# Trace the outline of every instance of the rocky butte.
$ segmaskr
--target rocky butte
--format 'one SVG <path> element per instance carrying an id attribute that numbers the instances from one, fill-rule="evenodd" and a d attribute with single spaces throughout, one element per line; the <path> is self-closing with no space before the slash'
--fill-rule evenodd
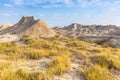
<path id="1" fill-rule="evenodd" d="M 1 30 L 0 34 L 7 34 L 18 35 L 22 36 L 25 35 L 29 35 L 33 37 L 48 37 L 56 35 L 56 33 L 50 28 L 48 26 L 43 20 L 39 19 L 40 20 L 35 20 L 33 16 L 23 16 L 19 22 L 12 26 L 4 29 L 2 30 Z"/>

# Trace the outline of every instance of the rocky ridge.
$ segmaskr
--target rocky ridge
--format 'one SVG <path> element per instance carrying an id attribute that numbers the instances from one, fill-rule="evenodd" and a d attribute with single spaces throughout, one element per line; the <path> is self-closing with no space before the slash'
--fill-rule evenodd
<path id="1" fill-rule="evenodd" d="M 77 38 L 81 36 L 94 36 L 109 35 L 119 35 L 120 33 L 120 28 L 114 25 L 105 25 L 107 26 L 99 25 L 83 25 L 75 23 L 72 24 L 64 27 L 59 28 L 61 27 L 54 27 L 53 30 L 57 33 L 64 36 L 68 37 L 72 37 Z"/>

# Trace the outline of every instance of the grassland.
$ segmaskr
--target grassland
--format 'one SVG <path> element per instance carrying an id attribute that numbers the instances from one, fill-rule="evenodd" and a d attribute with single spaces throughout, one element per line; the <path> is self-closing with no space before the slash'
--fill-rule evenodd
<path id="1" fill-rule="evenodd" d="M 79 79 L 84 80 L 120 80 L 120 49 L 116 48 L 112 48 L 108 46 L 103 46 L 90 42 L 85 42 L 80 40 L 74 39 L 70 39 L 62 37 L 56 36 L 57 37 L 45 38 L 33 38 L 25 37 L 19 41 L 6 43 L 1 43 L 0 46 L 0 80 L 59 80 L 57 79 L 64 80 L 71 80 L 69 79 L 75 80 Z"/>

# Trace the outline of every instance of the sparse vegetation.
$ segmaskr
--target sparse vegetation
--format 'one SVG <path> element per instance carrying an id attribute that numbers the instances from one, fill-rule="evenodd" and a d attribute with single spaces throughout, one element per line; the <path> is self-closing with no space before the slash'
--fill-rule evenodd
<path id="1" fill-rule="evenodd" d="M 64 55 L 66 54 L 59 56 L 58 56 L 50 63 L 48 72 L 50 72 L 56 75 L 61 75 L 67 71 L 68 70 L 69 70 L 71 63 L 67 55 L 68 54 Z"/>
<path id="2" fill-rule="evenodd" d="M 9 67 L 11 63 L 9 62 L 0 62 L 0 69 L 2 70 L 8 67 L 8 65 Z"/>
<path id="3" fill-rule="evenodd" d="M 113 80 L 112 76 L 110 76 L 109 71 L 108 73 L 107 69 L 99 67 L 101 66 L 96 65 L 94 66 L 90 69 L 89 70 L 84 72 L 85 79 L 88 80 Z"/>
<path id="4" fill-rule="evenodd" d="M 94 43 L 86 42 L 74 39 L 69 39 L 58 36 L 54 37 L 48 38 L 25 38 L 21 41 L 25 44 L 24 45 L 20 45 L 19 42 L 15 42 L 5 43 L 0 44 L 0 61 L 1 59 L 0 66 L 0 79 L 3 80 L 45 80 L 54 79 L 55 76 L 61 76 L 65 74 L 69 74 L 68 72 L 71 68 L 72 63 L 76 64 L 76 60 L 81 62 L 77 62 L 77 64 L 79 63 L 79 68 L 83 69 L 82 70 L 83 77 L 87 80 L 114 80 L 113 78 L 114 74 L 112 74 L 115 70 L 119 71 L 120 69 L 120 49 L 108 47 L 104 47 L 96 44 Z M 44 58 L 46 58 L 52 60 L 47 63 L 47 62 L 40 63 L 39 61 L 43 59 Z M 35 62 L 38 61 L 37 64 L 35 63 L 28 64 L 30 60 L 31 61 Z M 38 70 L 40 69 L 40 64 L 41 66 L 43 65 L 45 69 Z M 18 65 L 18 64 L 20 60 L 22 64 Z"/>
<path id="5" fill-rule="evenodd" d="M 35 39 L 26 39 L 25 42 L 27 44 L 33 44 L 35 41 Z"/>
<path id="6" fill-rule="evenodd" d="M 114 68 L 113 62 L 108 60 L 105 56 L 95 56 L 91 58 L 92 62 L 95 64 L 97 64 L 101 66 L 102 67 L 107 67 L 109 69 Z"/>

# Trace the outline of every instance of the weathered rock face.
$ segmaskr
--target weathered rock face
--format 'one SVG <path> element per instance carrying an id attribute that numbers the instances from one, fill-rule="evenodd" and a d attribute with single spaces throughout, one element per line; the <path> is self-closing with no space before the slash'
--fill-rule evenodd
<path id="1" fill-rule="evenodd" d="M 82 25 L 75 23 L 72 24 L 68 26 L 62 27 L 56 27 L 52 29 L 56 32 L 56 33 L 66 37 L 70 37 L 75 38 L 86 41 L 100 42 L 103 41 L 101 42 L 105 41 L 104 42 L 103 44 L 107 44 L 111 46 L 112 47 L 119 47 L 120 49 L 120 43 L 119 45 L 120 39 L 120 28 L 114 25 L 108 25 L 104 26 L 100 25 Z"/>
<path id="2" fill-rule="evenodd" d="M 46 37 L 57 35 L 56 34 L 53 30 L 49 28 L 47 24 L 42 20 L 38 20 L 34 22 L 32 26 L 28 28 L 25 32 L 25 34 L 29 35 L 29 34 L 33 36 L 37 36 Z"/>
<path id="3" fill-rule="evenodd" d="M 10 32 L 13 34 L 17 34 L 25 32 L 26 30 L 34 24 L 35 20 L 33 16 L 28 17 L 24 17 L 24 15 L 19 22 L 13 26 L 13 30 Z"/>
<path id="4" fill-rule="evenodd" d="M 112 25 L 103 26 L 101 25 L 82 25 L 75 23 L 72 24 L 68 26 L 66 26 L 62 28 L 57 27 L 53 28 L 54 31 L 59 34 L 67 37 L 72 37 L 77 38 L 81 36 L 94 36 L 109 35 L 119 35 L 120 33 L 120 28 L 116 26 Z"/>
<path id="5" fill-rule="evenodd" d="M 33 16 L 28 16 L 30 17 L 26 16 L 27 17 L 23 16 L 19 22 L 13 26 L 9 28 L 5 29 L 0 32 L 0 34 L 6 34 L 6 33 L 18 35 L 29 35 L 35 37 L 47 37 L 56 35 L 56 34 L 53 30 L 49 28 L 47 24 L 42 20 L 35 20 Z"/>

